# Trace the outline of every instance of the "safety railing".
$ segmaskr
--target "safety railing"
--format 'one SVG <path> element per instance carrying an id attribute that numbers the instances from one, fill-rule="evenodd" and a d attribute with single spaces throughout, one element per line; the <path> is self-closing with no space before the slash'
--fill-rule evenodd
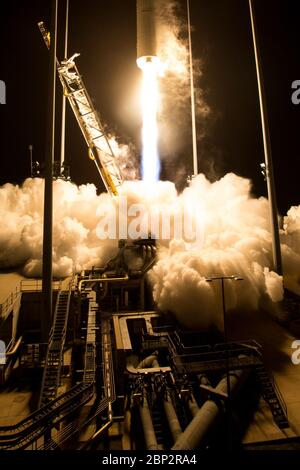
<path id="1" fill-rule="evenodd" d="M 1 304 L 0 305 L 0 319 L 1 317 L 5 318 L 7 314 L 11 311 L 15 303 L 20 295 L 20 292 L 17 288 L 16 291 L 11 292 L 4 302 Z"/>
<path id="2" fill-rule="evenodd" d="M 31 280 L 22 280 L 20 284 L 20 291 L 23 292 L 31 292 L 42 291 L 43 286 L 42 283 L 43 283 L 42 279 L 33 279 Z M 52 289 L 55 290 L 60 290 L 62 287 L 62 280 L 52 281 Z"/>
<path id="3" fill-rule="evenodd" d="M 20 295 L 24 292 L 42 292 L 42 279 L 29 279 L 27 280 L 21 280 L 19 286 L 15 290 L 10 293 L 4 302 L 0 304 L 0 317 L 4 317 L 12 310 L 13 306 Z M 52 282 L 52 290 L 60 290 L 62 287 L 63 280 L 57 280 Z M 72 279 L 72 283 L 76 283 L 76 279 L 73 275 Z"/>
<path id="4" fill-rule="evenodd" d="M 61 445 L 79 433 L 116 400 L 116 396 L 113 364 L 110 334 L 110 323 L 108 319 L 103 319 L 101 322 L 102 350 L 102 367 L 104 391 L 104 397 L 100 399 L 100 401 L 94 412 L 90 415 L 83 422 L 79 423 L 76 420 L 69 423 L 60 430 L 58 432 L 55 438 L 46 443 L 41 444 L 38 448 L 38 450 L 49 450 L 54 449 Z M 89 384 L 88 379 L 84 383 Z"/>
<path id="5" fill-rule="evenodd" d="M 205 369 L 210 370 L 218 369 L 226 366 L 227 356 L 229 360 L 229 368 L 234 369 L 256 366 L 262 364 L 262 357 L 259 344 L 250 340 L 241 343 L 237 342 L 225 344 L 220 344 L 207 348 L 203 347 L 196 352 L 189 352 L 189 348 L 185 353 L 181 354 L 174 353 L 172 346 L 169 347 L 173 362 L 175 367 L 186 372 Z"/>
<path id="6" fill-rule="evenodd" d="M 270 382 L 273 387 L 276 394 L 279 402 L 283 410 L 285 415 L 287 416 L 287 406 L 284 399 L 282 394 L 279 388 L 273 375 L 274 374 L 271 374 L 267 371 L 266 371 L 268 378 Z"/>

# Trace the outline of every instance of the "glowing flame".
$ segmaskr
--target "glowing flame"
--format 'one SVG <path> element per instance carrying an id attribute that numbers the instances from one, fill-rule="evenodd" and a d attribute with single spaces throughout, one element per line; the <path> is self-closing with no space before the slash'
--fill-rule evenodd
<path id="1" fill-rule="evenodd" d="M 158 141 L 158 137 L 157 114 L 159 98 L 158 83 L 159 68 L 157 62 L 153 60 L 145 61 L 141 66 L 143 73 L 141 99 L 143 124 L 142 131 L 142 176 L 146 186 L 148 188 L 159 180 L 160 164 L 157 145 Z"/>

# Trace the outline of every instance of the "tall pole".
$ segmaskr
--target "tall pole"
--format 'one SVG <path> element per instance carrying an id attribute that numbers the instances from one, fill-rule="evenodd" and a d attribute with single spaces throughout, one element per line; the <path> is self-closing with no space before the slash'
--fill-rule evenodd
<path id="1" fill-rule="evenodd" d="M 65 160 L 65 134 L 66 112 L 66 97 L 63 91 L 62 106 L 62 111 L 61 132 L 61 142 L 60 163 L 60 171 L 62 168 L 62 166 Z M 64 59 L 67 59 L 68 53 L 68 34 L 69 12 L 69 0 L 66 0 L 66 10 L 65 31 L 64 53 Z"/>
<path id="2" fill-rule="evenodd" d="M 33 176 L 33 146 L 31 143 L 28 148 L 29 149 L 30 157 L 30 175 L 32 179 Z"/>
<path id="3" fill-rule="evenodd" d="M 280 242 L 276 193 L 274 179 L 274 174 L 272 157 L 270 133 L 268 120 L 266 99 L 260 53 L 258 44 L 256 20 L 253 5 L 253 1 L 249 0 L 252 33 L 255 57 L 257 80 L 259 96 L 260 109 L 263 140 L 265 160 L 267 186 L 269 203 L 270 219 L 272 239 L 273 269 L 280 275 L 282 275 L 282 262 Z"/>
<path id="4" fill-rule="evenodd" d="M 197 136 L 196 127 L 195 104 L 195 92 L 194 87 L 193 64 L 192 46 L 191 35 L 190 11 L 189 0 L 187 0 L 187 8 L 188 30 L 189 52 L 190 76 L 190 82 L 191 104 L 192 128 L 192 132 L 193 154 L 193 176 L 196 176 L 198 173 L 198 168 L 197 145 Z"/>
<path id="5" fill-rule="evenodd" d="M 240 281 L 244 279 L 238 276 L 231 275 L 233 276 L 214 276 L 206 279 L 207 282 L 211 282 L 217 280 L 221 280 L 222 307 L 223 316 L 224 338 L 225 349 L 226 371 L 227 402 L 226 404 L 227 420 L 227 426 L 228 424 L 227 433 L 227 447 L 230 452 L 233 447 L 232 419 L 232 396 L 231 389 L 230 366 L 230 350 L 228 340 L 227 315 L 226 317 L 225 289 L 225 280 Z"/>
<path id="6" fill-rule="evenodd" d="M 231 413 L 231 392 L 230 373 L 229 352 L 228 335 L 227 322 L 226 313 L 225 294 L 224 277 L 221 277 L 222 304 L 223 314 L 224 339 L 226 351 L 226 371 L 227 393 L 227 419 L 228 431 L 227 440 L 228 450 L 231 451 L 232 449 L 232 439 L 231 418 L 232 414 Z"/>
<path id="7" fill-rule="evenodd" d="M 45 164 L 45 178 L 44 201 L 44 215 L 43 238 L 43 287 L 44 309 L 41 315 L 41 334 L 43 342 L 47 342 L 50 328 L 52 321 L 52 237 L 53 215 L 53 169 L 55 145 L 55 101 L 56 79 L 56 66 L 57 22 L 58 0 L 52 0 L 51 15 L 51 27 L 50 32 L 51 42 L 50 46 L 49 87 L 49 99 L 48 108 L 49 112 L 48 119 L 46 143 Z"/>

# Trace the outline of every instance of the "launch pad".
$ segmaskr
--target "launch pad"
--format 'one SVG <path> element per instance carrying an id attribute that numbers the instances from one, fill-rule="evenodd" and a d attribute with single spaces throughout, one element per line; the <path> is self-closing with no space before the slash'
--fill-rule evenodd
<path id="1" fill-rule="evenodd" d="M 222 334 L 215 329 L 204 331 L 187 331 L 176 322 L 172 314 L 162 314 L 155 307 L 146 275 L 155 262 L 156 252 L 155 240 L 147 239 L 132 241 L 120 240 L 118 254 L 101 268 L 86 270 L 62 282 L 55 282 L 53 286 L 54 314 L 48 344 L 41 343 L 40 331 L 41 287 L 39 281 L 24 281 L 8 302 L 2 304 L 0 334 L 7 345 L 5 364 L 1 365 L 1 399 L 9 400 L 9 394 L 16 399 L 16 392 L 10 391 L 11 384 L 16 383 L 30 383 L 28 398 L 31 403 L 26 415 L 16 423 L 12 417 L 0 425 L 0 449 L 35 449 L 39 450 L 90 449 L 114 450 L 212 449 L 226 447 L 225 436 L 230 422 L 232 446 L 239 448 L 250 443 L 253 447 L 253 420 L 263 405 L 265 426 L 273 429 L 273 439 L 281 438 L 286 443 L 297 435 L 289 429 L 286 405 L 270 371 L 266 367 L 262 347 L 256 340 L 248 339 L 224 344 Z M 231 386 L 230 409 L 228 405 L 227 373 Z M 260 437 L 257 442 L 270 441 Z"/>

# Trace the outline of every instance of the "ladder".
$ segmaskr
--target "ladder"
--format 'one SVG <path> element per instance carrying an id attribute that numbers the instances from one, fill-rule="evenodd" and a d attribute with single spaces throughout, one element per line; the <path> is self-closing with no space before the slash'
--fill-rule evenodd
<path id="1" fill-rule="evenodd" d="M 280 429 L 284 429 L 289 427 L 287 416 L 287 409 L 283 399 L 273 377 L 271 376 L 263 365 L 259 365 L 261 366 L 256 367 L 256 371 L 259 382 L 261 386 L 262 392 L 263 397 L 268 404 L 272 413 L 275 422 Z"/>
<path id="2" fill-rule="evenodd" d="M 63 91 L 69 102 L 85 140 L 89 149 L 89 156 L 95 163 L 107 191 L 113 196 L 117 196 L 123 181 L 110 143 L 99 115 L 95 109 L 74 60 L 80 54 L 76 53 L 70 58 L 60 62 L 56 60 L 57 66 L 57 70 L 63 89 Z M 46 45 L 50 50 L 50 34 L 46 29 L 43 22 L 39 22 L 38 25 Z"/>
<path id="3" fill-rule="evenodd" d="M 47 352 L 40 396 L 39 407 L 46 405 L 50 401 L 56 398 L 60 381 L 61 369 L 63 362 L 63 353 L 65 341 L 69 309 L 70 301 L 71 289 L 67 291 L 59 291 L 54 316 L 53 325 L 49 337 L 49 343 Z"/>
<path id="4" fill-rule="evenodd" d="M 151 410 L 151 414 L 153 426 L 157 442 L 157 444 L 163 448 L 164 448 L 165 440 L 165 433 L 164 426 L 162 422 L 162 413 L 157 404 L 154 404 L 154 405 Z"/>

